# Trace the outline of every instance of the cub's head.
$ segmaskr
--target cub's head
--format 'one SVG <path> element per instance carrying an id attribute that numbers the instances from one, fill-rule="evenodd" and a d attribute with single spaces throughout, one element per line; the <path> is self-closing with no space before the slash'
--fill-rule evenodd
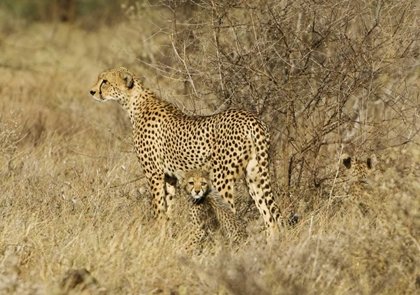
<path id="1" fill-rule="evenodd" d="M 186 173 L 180 172 L 177 173 L 177 177 L 180 181 L 181 187 L 186 193 L 188 198 L 193 200 L 194 204 L 205 198 L 208 193 L 211 189 L 210 177 L 209 173 L 201 170 L 192 170 Z"/>
<path id="2" fill-rule="evenodd" d="M 373 154 L 372 156 L 364 158 L 353 157 L 353 158 L 346 154 L 342 155 L 342 161 L 345 167 L 348 169 L 349 175 L 354 181 L 358 181 L 362 182 L 366 180 L 373 170 L 377 162 L 376 155 Z"/>
<path id="3" fill-rule="evenodd" d="M 351 157 L 346 154 L 344 154 L 342 158 L 343 165 L 347 168 L 345 171 L 344 176 L 346 180 L 344 187 L 347 193 L 352 195 L 359 196 L 363 196 L 365 192 L 369 190 L 373 187 L 374 183 L 374 175 L 375 167 L 378 161 L 374 153 L 372 156 L 360 158 L 361 157 Z"/>
<path id="4" fill-rule="evenodd" d="M 129 92 L 134 86 L 134 75 L 125 68 L 121 67 L 107 70 L 103 72 L 99 75 L 97 83 L 93 87 L 90 91 L 90 93 L 96 101 L 100 101 L 101 102 L 109 100 L 115 100 L 120 102 L 124 104 L 127 99 Z"/>

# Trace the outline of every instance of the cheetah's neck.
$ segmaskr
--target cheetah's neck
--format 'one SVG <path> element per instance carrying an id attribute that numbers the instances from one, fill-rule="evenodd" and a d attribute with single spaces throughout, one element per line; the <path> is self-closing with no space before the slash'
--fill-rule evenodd
<path id="1" fill-rule="evenodd" d="M 169 115 L 180 117 L 181 116 L 185 116 L 185 114 L 170 103 L 161 99 L 154 94 L 154 92 L 146 88 L 142 85 L 141 81 L 134 77 L 134 84 L 133 88 L 127 97 L 125 102 L 121 102 L 123 108 L 127 110 L 133 127 L 135 127 L 140 121 L 144 123 L 144 117 L 146 113 L 151 112 L 164 112 Z"/>
<path id="2" fill-rule="evenodd" d="M 121 102 L 122 107 L 128 111 L 129 117 L 133 125 L 142 113 L 144 113 L 148 108 L 149 110 L 151 105 L 158 105 L 165 104 L 165 102 L 157 97 L 155 95 L 152 91 L 144 87 L 141 83 L 141 81 L 134 77 L 134 85 L 131 91 L 130 95 L 127 96 L 126 100 Z"/>

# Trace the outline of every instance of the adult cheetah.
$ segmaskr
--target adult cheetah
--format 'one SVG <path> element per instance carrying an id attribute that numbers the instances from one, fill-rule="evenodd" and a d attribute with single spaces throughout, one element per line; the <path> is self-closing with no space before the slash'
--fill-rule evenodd
<path id="1" fill-rule="evenodd" d="M 229 244 L 238 246 L 240 243 L 244 242 L 247 236 L 245 225 L 230 209 L 229 204 L 223 200 L 218 191 L 213 188 L 211 182 L 209 172 L 199 169 L 195 169 L 185 173 L 180 171 L 176 172 L 176 176 L 179 180 L 179 185 L 180 197 L 186 197 L 188 202 L 190 222 L 192 226 L 192 232 L 187 249 L 197 249 L 202 246 L 201 243 L 211 234 L 220 229 L 223 236 Z"/>
<path id="2" fill-rule="evenodd" d="M 213 185 L 230 205 L 232 211 L 235 212 L 233 193 L 234 182 L 245 172 L 248 190 L 264 220 L 268 235 L 277 231 L 280 214 L 271 189 L 268 163 L 269 135 L 266 125 L 257 117 L 251 113 L 244 110 L 229 110 L 209 116 L 188 116 L 173 105 L 155 96 L 152 91 L 145 88 L 137 77 L 125 68 L 121 67 L 103 71 L 99 76 L 97 82 L 90 91 L 94 99 L 101 102 L 109 100 L 116 100 L 128 113 L 132 124 L 135 150 L 150 185 L 153 198 L 153 207 L 156 218 L 163 219 L 163 215 L 172 201 L 165 195 L 165 176 L 173 176 L 177 170 L 186 171 L 210 166 Z"/>

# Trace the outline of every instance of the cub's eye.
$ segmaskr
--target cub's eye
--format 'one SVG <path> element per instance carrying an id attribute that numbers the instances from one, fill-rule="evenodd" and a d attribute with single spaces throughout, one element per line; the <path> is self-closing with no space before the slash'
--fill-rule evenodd
<path id="1" fill-rule="evenodd" d="M 107 83 L 109 81 L 105 79 L 104 78 L 102 83 Z"/>
<path id="2" fill-rule="evenodd" d="M 206 182 L 202 182 L 201 185 L 202 186 L 206 186 L 208 184 Z"/>
<path id="3" fill-rule="evenodd" d="M 190 185 L 194 185 L 194 182 L 193 181 L 189 181 L 188 184 Z"/>

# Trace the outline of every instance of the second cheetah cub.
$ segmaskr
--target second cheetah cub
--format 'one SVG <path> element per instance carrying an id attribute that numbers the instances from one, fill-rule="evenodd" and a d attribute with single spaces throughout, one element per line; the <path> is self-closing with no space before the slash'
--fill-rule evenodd
<path id="1" fill-rule="evenodd" d="M 198 170 L 192 170 L 186 173 L 178 172 L 177 177 L 179 180 L 181 192 L 181 196 L 187 197 L 189 206 L 189 218 L 192 225 L 192 235 L 189 241 L 188 248 L 195 248 L 195 246 L 201 246 L 202 242 L 212 233 L 220 229 L 223 237 L 227 239 L 229 244 L 237 245 L 246 240 L 247 236 L 245 225 L 236 216 L 231 210 L 228 203 L 224 201 L 218 191 L 212 187 L 209 172 Z"/>

